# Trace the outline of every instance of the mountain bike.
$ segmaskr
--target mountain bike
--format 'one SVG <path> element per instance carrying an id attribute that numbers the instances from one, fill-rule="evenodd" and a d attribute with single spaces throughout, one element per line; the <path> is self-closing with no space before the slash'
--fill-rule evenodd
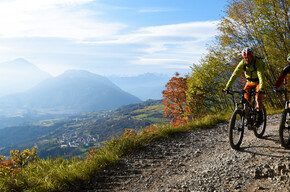
<path id="1" fill-rule="evenodd" d="M 279 128 L 279 139 L 282 147 L 289 149 L 290 147 L 290 100 L 287 100 L 285 99 L 285 107 L 283 112 L 282 115 Z M 277 92 L 282 94 L 283 93 L 285 94 L 285 98 L 286 98 L 286 95 L 289 91 L 286 89 L 282 89 L 284 90 L 277 90 Z"/>
<path id="2" fill-rule="evenodd" d="M 239 149 L 242 142 L 245 127 L 246 127 L 250 130 L 253 130 L 256 137 L 258 138 L 262 138 L 264 133 L 265 133 L 267 119 L 266 110 L 264 106 L 262 106 L 263 121 L 262 122 L 259 126 L 255 126 L 258 118 L 258 113 L 255 107 L 256 105 L 255 96 L 257 92 L 254 88 L 250 93 L 251 97 L 249 98 L 254 98 L 252 102 L 251 103 L 247 100 L 245 99 L 244 94 L 249 93 L 244 90 L 232 90 L 228 91 L 228 94 L 232 95 L 232 99 L 234 104 L 235 104 L 235 109 L 232 115 L 230 122 L 229 132 L 228 133 L 229 137 L 229 141 L 232 148 L 237 150 Z M 240 96 L 239 103 L 235 97 L 235 93 L 239 94 Z"/>

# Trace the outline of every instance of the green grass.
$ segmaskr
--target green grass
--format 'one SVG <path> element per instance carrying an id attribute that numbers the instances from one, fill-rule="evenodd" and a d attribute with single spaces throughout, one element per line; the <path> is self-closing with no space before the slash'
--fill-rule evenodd
<path id="1" fill-rule="evenodd" d="M 284 109 L 266 109 L 267 115 L 279 114 L 283 112 Z"/>
<path id="2" fill-rule="evenodd" d="M 29 191 L 33 192 L 62 191 L 68 191 L 88 180 L 93 175 L 105 167 L 113 165 L 122 158 L 142 147 L 145 146 L 151 142 L 161 138 L 166 138 L 175 133 L 188 131 L 192 130 L 208 128 L 212 127 L 218 123 L 223 122 L 229 119 L 232 112 L 224 112 L 226 113 L 215 115 L 209 115 L 199 120 L 193 121 L 185 125 L 175 127 L 168 125 L 154 125 L 151 131 L 146 130 L 146 129 L 133 136 L 122 136 L 113 138 L 105 143 L 90 156 L 83 160 L 72 158 L 74 159 L 66 160 L 61 158 L 53 159 L 43 159 L 36 162 L 37 163 L 30 164 L 12 177 L 6 175 L 0 177 L 0 191 L 8 192 L 13 191 Z M 271 110 L 268 114 L 272 114 L 275 112 Z"/>

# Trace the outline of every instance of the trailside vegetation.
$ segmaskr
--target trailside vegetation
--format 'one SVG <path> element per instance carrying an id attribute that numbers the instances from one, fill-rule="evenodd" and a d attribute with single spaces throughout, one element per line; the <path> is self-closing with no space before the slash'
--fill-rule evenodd
<path id="1" fill-rule="evenodd" d="M 186 102 L 186 96 L 187 86 L 186 81 L 187 83 L 187 77 L 179 77 L 179 73 L 176 73 L 174 77 L 173 76 L 165 86 L 167 88 L 162 92 L 163 94 L 163 98 L 162 102 L 165 108 L 164 109 L 164 117 L 168 119 L 170 119 L 170 124 L 174 126 L 176 126 L 182 124 L 187 123 L 189 120 L 188 116 L 192 113 L 190 111 L 190 107 Z"/>

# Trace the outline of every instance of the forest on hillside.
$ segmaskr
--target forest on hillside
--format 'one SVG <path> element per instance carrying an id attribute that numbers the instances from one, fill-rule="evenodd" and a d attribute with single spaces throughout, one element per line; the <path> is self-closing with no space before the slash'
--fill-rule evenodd
<path id="1" fill-rule="evenodd" d="M 290 53 L 290 37 L 289 0 L 259 1 L 261 0 L 231 0 L 225 10 L 225 15 L 218 25 L 219 34 L 216 38 L 212 45 L 208 46 L 208 53 L 200 60 L 200 64 L 193 64 L 191 73 L 187 76 L 181 78 L 178 73 L 166 84 L 166 89 L 163 93 L 165 99 L 163 102 L 165 106 L 165 116 L 172 118 L 171 123 L 176 125 L 214 113 L 227 110 L 232 104 L 229 97 L 225 95 L 222 91 L 238 63 L 243 59 L 241 53 L 244 47 L 252 47 L 255 56 L 262 58 L 265 64 L 265 90 L 264 103 L 266 107 L 276 109 L 284 106 L 284 98 L 280 95 L 275 94 L 272 89 L 277 79 L 287 62 L 287 54 Z M 233 88 L 242 89 L 246 81 L 242 73 Z M 284 86 L 289 85 L 289 80 L 285 79 Z"/>

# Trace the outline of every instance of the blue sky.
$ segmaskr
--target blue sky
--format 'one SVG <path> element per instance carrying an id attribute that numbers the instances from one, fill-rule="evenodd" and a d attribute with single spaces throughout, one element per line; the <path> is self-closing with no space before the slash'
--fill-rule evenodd
<path id="1" fill-rule="evenodd" d="M 216 25 L 223 16 L 227 0 L 40 0 L 0 0 L 0 62 L 4 62 L 18 58 L 23 58 L 55 76 L 69 69 L 84 69 L 102 75 L 110 75 L 131 76 L 149 72 L 154 73 L 162 73 L 172 75 L 176 72 L 186 73 L 191 71 L 189 66 L 199 61 L 202 55 L 206 53 L 206 45 L 212 43 L 217 32 Z"/>

